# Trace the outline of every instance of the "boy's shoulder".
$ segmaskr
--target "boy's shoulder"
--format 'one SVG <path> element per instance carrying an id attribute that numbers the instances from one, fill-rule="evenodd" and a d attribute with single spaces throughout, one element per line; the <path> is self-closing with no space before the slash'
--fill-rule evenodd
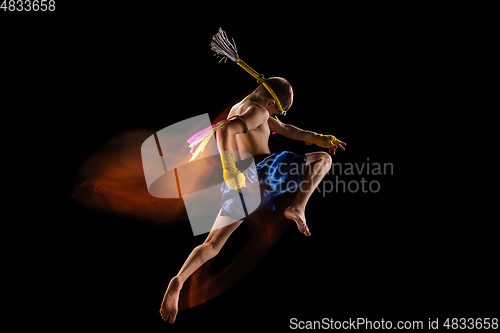
<path id="1" fill-rule="evenodd" d="M 247 112 L 251 112 L 251 113 L 255 112 L 259 113 L 264 112 L 268 113 L 267 112 L 266 108 L 253 101 L 243 101 L 238 103 L 233 106 L 230 112 L 230 115 L 241 115 Z"/>
<path id="2" fill-rule="evenodd" d="M 254 102 L 253 103 L 253 104 L 248 105 L 247 109 L 244 111 L 252 111 L 263 112 L 267 112 L 266 108 Z"/>

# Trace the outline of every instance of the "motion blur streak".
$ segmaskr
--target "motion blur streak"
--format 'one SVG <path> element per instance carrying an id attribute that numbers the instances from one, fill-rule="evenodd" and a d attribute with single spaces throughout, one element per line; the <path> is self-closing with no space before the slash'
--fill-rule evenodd
<path id="1" fill-rule="evenodd" d="M 148 192 L 146 185 L 141 157 L 141 146 L 145 139 L 153 134 L 156 130 L 144 129 L 138 129 L 124 132 L 111 139 L 94 155 L 88 158 L 85 163 L 79 171 L 76 189 L 71 197 L 88 208 L 105 210 L 145 219 L 161 223 L 174 223 L 179 214 L 184 211 L 184 205 L 181 199 L 166 199 L 153 197 Z"/>
<path id="2" fill-rule="evenodd" d="M 111 139 L 94 155 L 89 157 L 79 171 L 76 187 L 72 198 L 84 206 L 89 208 L 114 212 L 159 223 L 173 225 L 187 221 L 182 221 L 181 214 L 185 211 L 183 199 L 166 199 L 154 197 L 148 193 L 141 158 L 141 144 L 150 136 L 155 133 L 155 129 L 136 129 L 124 132 Z M 283 209 L 293 202 L 293 194 L 287 193 L 275 201 L 276 211 L 260 211 L 243 223 L 249 228 L 249 236 L 247 241 L 231 262 L 216 274 L 212 275 L 208 270 L 217 258 L 210 260 L 198 269 L 185 283 L 180 295 L 179 304 L 179 310 L 191 308 L 218 296 L 244 277 L 257 265 L 262 258 L 277 241 L 292 223 L 283 216 Z M 213 123 L 226 118 L 229 109 L 214 119 Z M 193 183 L 196 183 L 197 176 L 193 173 Z"/>

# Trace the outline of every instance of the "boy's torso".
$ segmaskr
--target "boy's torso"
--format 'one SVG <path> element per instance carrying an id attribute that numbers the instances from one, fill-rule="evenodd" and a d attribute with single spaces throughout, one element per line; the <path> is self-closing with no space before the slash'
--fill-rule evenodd
<path id="1" fill-rule="evenodd" d="M 242 151 L 247 152 L 254 156 L 264 154 L 270 155 L 268 143 L 270 132 L 268 123 L 266 122 L 256 128 L 245 133 L 236 134 L 235 139 L 231 144 L 231 151 Z M 228 118 L 235 115 L 243 114 L 253 102 L 244 99 L 244 100 L 234 105 L 231 109 L 228 115 Z M 237 158 L 235 155 L 235 161 Z"/>

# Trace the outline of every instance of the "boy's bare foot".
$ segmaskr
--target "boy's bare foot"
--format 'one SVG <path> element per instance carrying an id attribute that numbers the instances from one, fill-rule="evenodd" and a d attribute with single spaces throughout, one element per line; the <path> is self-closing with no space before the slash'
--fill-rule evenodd
<path id="1" fill-rule="evenodd" d="M 170 282 L 166 291 L 163 301 L 161 305 L 160 311 L 159 311 L 164 321 L 169 321 L 169 323 L 174 323 L 178 312 L 178 303 L 179 295 L 182 285 L 178 277 L 174 277 Z"/>
<path id="2" fill-rule="evenodd" d="M 287 219 L 294 220 L 296 223 L 299 231 L 305 235 L 310 236 L 311 234 L 306 223 L 304 212 L 303 210 L 293 206 L 290 206 L 284 210 L 284 215 Z"/>

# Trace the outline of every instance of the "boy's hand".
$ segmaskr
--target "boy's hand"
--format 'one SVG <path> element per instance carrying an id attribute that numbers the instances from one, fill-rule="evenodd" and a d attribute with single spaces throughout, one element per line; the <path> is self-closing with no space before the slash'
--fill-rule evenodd
<path id="1" fill-rule="evenodd" d="M 345 148 L 346 147 L 342 146 L 347 144 L 345 142 L 341 142 L 337 144 L 333 144 L 332 147 L 329 148 L 329 153 L 335 155 L 335 152 L 338 147 L 339 147 L 343 150 L 345 150 Z"/>
<path id="2" fill-rule="evenodd" d="M 335 155 L 335 151 L 339 146 L 342 150 L 346 149 L 341 145 L 346 145 L 346 143 L 339 140 L 332 135 L 325 135 L 307 131 L 304 135 L 304 140 L 308 145 L 315 144 L 321 147 L 329 149 L 329 153 Z"/>
<path id="3" fill-rule="evenodd" d="M 223 168 L 223 176 L 226 183 L 231 190 L 237 190 L 243 187 L 246 187 L 245 182 L 246 178 L 236 167 L 233 157 L 232 153 L 230 153 L 221 155 L 221 157 Z"/>

